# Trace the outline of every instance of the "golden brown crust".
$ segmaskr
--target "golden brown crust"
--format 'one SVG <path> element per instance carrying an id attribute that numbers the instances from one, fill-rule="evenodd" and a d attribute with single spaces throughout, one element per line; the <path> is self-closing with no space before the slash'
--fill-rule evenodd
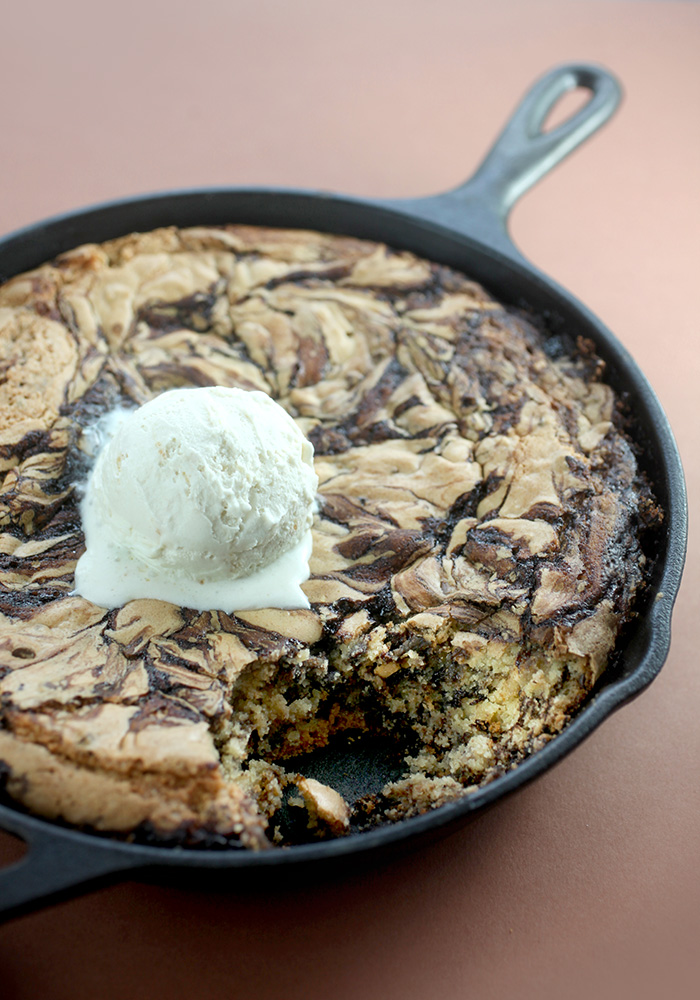
<path id="1" fill-rule="evenodd" d="M 645 573 L 637 526 L 655 515 L 628 441 L 617 425 L 616 401 L 589 349 L 549 351 L 532 323 L 498 305 L 475 283 L 447 268 L 364 241 L 313 233 L 230 227 L 162 230 L 80 248 L 0 287 L 0 360 L 8 373 L 0 392 L 0 457 L 6 471 L 0 494 L 0 685 L 3 751 L 11 794 L 36 812 L 101 829 L 125 831 L 146 823 L 164 836 L 192 828 L 261 844 L 263 822 L 251 796 L 279 801 L 278 772 L 245 769 L 252 732 L 277 759 L 322 742 L 335 730 L 368 721 L 368 699 L 389 719 L 409 718 L 426 749 L 414 757 L 413 774 L 387 792 L 388 814 L 430 807 L 511 765 L 561 728 L 602 672 Z M 115 405 L 136 405 L 171 387 L 212 383 L 267 391 L 287 409 L 314 443 L 320 486 L 308 595 L 313 610 L 201 614 L 146 599 L 109 613 L 72 594 L 74 564 L 83 547 L 75 486 L 87 473 L 88 427 Z M 254 683 L 298 685 L 299 671 L 306 677 L 302 694 L 261 698 Z M 335 678 L 364 687 L 363 702 L 339 709 Z M 425 691 L 451 670 L 426 714 Z"/>
<path id="2" fill-rule="evenodd" d="M 74 376 L 77 363 L 77 352 L 75 342 L 63 325 L 29 310 L 19 309 L 0 309 L 0 369 L 2 376 L 0 383 L 0 445 L 12 445 L 32 431 L 45 431 L 55 423 L 69 383 Z"/>

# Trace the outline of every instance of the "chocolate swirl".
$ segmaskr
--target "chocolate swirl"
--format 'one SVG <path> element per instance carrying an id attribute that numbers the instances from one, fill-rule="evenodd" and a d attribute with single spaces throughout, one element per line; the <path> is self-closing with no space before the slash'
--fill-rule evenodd
<path id="1" fill-rule="evenodd" d="M 5 476 L 0 493 L 0 758 L 7 762 L 9 794 L 39 814 L 127 835 L 141 828 L 188 841 L 215 836 L 264 847 L 266 821 L 281 802 L 285 757 L 316 746 L 344 727 L 411 727 L 423 747 L 380 801 L 356 809 L 394 818 L 438 804 L 511 765 L 561 728 L 602 672 L 647 571 L 639 534 L 659 517 L 621 426 L 619 405 L 589 344 L 555 351 L 531 321 L 495 303 L 480 286 L 448 268 L 373 243 L 321 234 L 232 226 L 158 231 L 80 248 L 0 287 L 0 454 Z M 74 565 L 83 548 L 77 487 L 88 468 L 86 429 L 115 405 L 135 406 L 170 387 L 224 385 L 266 391 L 285 407 L 314 444 L 320 485 L 308 595 L 313 610 L 202 614 L 154 601 L 136 601 L 109 613 L 72 594 Z M 326 823 L 335 835 L 345 826 L 334 817 Z"/>

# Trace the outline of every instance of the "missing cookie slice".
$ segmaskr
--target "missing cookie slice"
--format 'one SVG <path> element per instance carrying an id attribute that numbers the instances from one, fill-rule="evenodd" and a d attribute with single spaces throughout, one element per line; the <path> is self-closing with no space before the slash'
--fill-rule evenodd
<path id="1" fill-rule="evenodd" d="M 531 320 L 498 304 L 478 285 L 451 269 L 373 243 L 314 233 L 231 226 L 155 231 L 73 251 L 0 287 L 0 341 L 9 375 L 1 397 L 0 582 L 0 755 L 11 800 L 40 815 L 120 837 L 257 848 L 346 833 L 417 814 L 465 794 L 509 769 L 561 731 L 605 670 L 649 572 L 647 551 L 660 515 L 638 467 L 619 403 L 590 345 L 549 341 Z M 101 415 L 121 406 L 133 407 L 171 388 L 206 384 L 262 390 L 279 401 L 314 445 L 319 487 L 306 611 L 199 612 L 146 598 L 109 611 L 72 594 L 75 563 L 84 547 L 77 499 L 89 465 L 89 431 Z M 284 821 L 296 808 L 303 821 Z"/>

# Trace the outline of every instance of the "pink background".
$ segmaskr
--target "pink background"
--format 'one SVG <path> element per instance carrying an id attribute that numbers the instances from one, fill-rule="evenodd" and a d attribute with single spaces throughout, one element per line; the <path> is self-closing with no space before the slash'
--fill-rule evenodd
<path id="1" fill-rule="evenodd" d="M 600 61 L 621 77 L 627 100 L 613 122 L 522 200 L 511 219 L 514 237 L 528 257 L 576 294 L 613 329 L 649 376 L 675 428 L 686 468 L 692 519 L 688 565 L 676 612 L 672 653 L 660 677 L 642 697 L 612 718 L 554 771 L 447 840 L 383 868 L 321 885 L 219 894 L 126 882 L 17 920 L 0 929 L 0 973 L 4 998 L 155 997 L 350 998 L 553 998 L 697 997 L 700 972 L 700 687 L 696 640 L 700 570 L 696 524 L 700 451 L 698 447 L 700 358 L 697 294 L 700 257 L 700 3 L 615 0 L 359 0 L 346 4 L 317 0 L 202 0 L 190 10 L 172 2 L 124 0 L 110 5 L 66 0 L 59 4 L 11 5 L 3 14 L 1 232 L 89 203 L 158 189 L 230 183 L 332 189 L 363 195 L 415 195 L 450 188 L 473 170 L 525 89 L 549 67 L 570 60 Z M 17 841 L 0 833 L 0 862 L 19 856 Z"/>

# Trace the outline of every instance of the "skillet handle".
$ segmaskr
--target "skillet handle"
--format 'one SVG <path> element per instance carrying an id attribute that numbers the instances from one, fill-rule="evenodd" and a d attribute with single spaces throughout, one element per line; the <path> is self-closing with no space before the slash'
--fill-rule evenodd
<path id="1" fill-rule="evenodd" d="M 620 103 L 622 92 L 619 82 L 609 71 L 593 64 L 567 64 L 552 70 L 536 82 L 522 100 L 481 164 L 469 180 L 455 189 L 435 196 L 403 202 L 410 211 L 480 240 L 512 257 L 522 257 L 507 234 L 507 218 L 515 202 L 532 186 L 597 130 L 610 118 Z M 590 93 L 589 101 L 572 116 L 549 131 L 542 131 L 545 120 L 563 95 L 577 87 L 586 88 Z"/>
<path id="2" fill-rule="evenodd" d="M 129 856 L 119 857 L 98 842 L 97 846 L 74 842 L 59 829 L 54 833 L 48 834 L 34 830 L 26 834 L 28 849 L 20 860 L 0 870 L 0 921 L 7 920 L 85 891 L 88 885 L 106 881 L 108 877 L 138 866 Z"/>

